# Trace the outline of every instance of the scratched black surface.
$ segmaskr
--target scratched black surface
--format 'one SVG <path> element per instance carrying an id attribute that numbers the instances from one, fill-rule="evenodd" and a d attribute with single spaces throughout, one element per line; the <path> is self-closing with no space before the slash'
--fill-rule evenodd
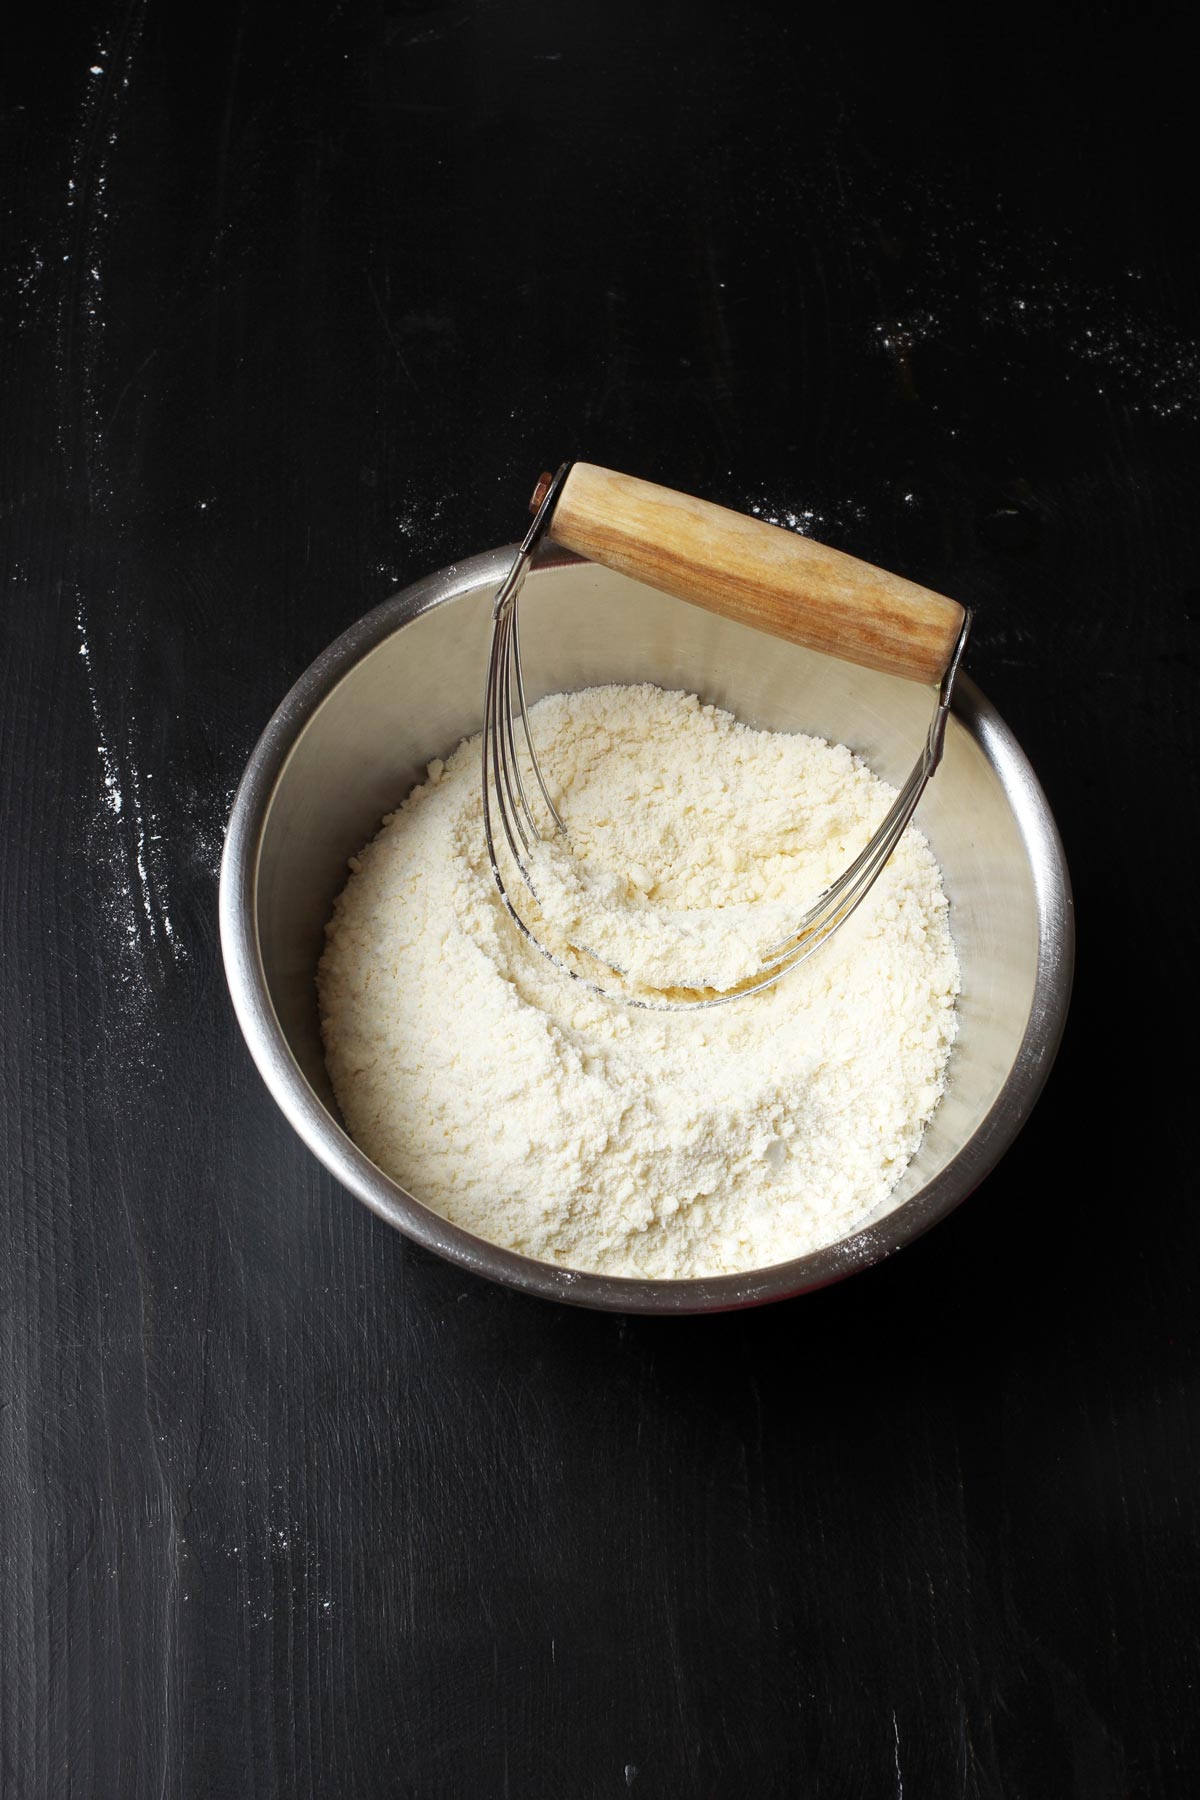
<path id="1" fill-rule="evenodd" d="M 6 26 L 2 669 L 3 1233 L 0 1261 L 0 1787 L 5 1797 L 342 1795 L 1177 1796 L 1200 1783 L 1200 1559 L 1192 968 L 1200 374 L 1195 217 L 1172 178 L 1195 166 L 1187 56 L 1129 9 L 1099 9 L 1083 28 L 871 25 L 760 4 L 210 4 L 111 3 Z M 629 1322 L 523 1300 L 418 1253 L 336 1188 L 295 1141 L 254 1074 L 228 1007 L 215 936 L 216 873 L 227 806 L 247 753 L 286 686 L 343 626 L 410 578 L 513 537 L 536 470 L 575 452 L 792 523 L 976 603 L 972 671 L 1026 745 L 1061 823 L 1077 891 L 1081 954 L 1069 1035 L 1043 1100 L 1008 1159 L 960 1213 L 886 1266 L 787 1307 L 686 1323 Z"/>

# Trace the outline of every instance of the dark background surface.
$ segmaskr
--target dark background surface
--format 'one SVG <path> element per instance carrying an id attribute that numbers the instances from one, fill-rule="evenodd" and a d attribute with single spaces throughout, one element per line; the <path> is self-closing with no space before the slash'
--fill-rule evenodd
<path id="1" fill-rule="evenodd" d="M 30 6 L 6 33 L 2 685 L 3 1218 L 0 1260 L 0 1784 L 4 1797 L 354 1795 L 1117 1797 L 1200 1792 L 1195 1066 L 1192 1015 L 1200 375 L 1191 80 L 1183 45 L 1141 30 L 1135 8 L 1089 13 L 1083 25 L 871 23 L 761 4 L 240 4 L 95 3 L 63 16 Z M 220 969 L 214 909 L 223 823 L 246 756 L 282 693 L 330 638 L 400 584 L 518 533 L 533 474 L 575 453 L 783 520 L 975 604 L 970 670 L 1025 745 L 1061 824 L 1079 904 L 1076 998 L 1058 1067 L 1017 1145 L 964 1209 L 889 1264 L 815 1296 L 755 1313 L 669 1323 L 590 1315 L 516 1297 L 416 1251 L 333 1185 L 276 1112 L 242 1047 Z"/>

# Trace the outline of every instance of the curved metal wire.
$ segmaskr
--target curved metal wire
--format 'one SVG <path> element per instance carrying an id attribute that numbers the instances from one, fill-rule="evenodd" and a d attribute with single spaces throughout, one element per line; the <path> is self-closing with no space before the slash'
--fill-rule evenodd
<path id="1" fill-rule="evenodd" d="M 511 859 L 533 901 L 538 900 L 526 861 L 533 844 L 567 832 L 540 768 L 528 716 L 517 620 L 519 592 L 571 465 L 565 462 L 559 469 L 495 599 L 485 696 L 482 748 L 482 795 L 485 838 L 491 870 L 504 907 L 529 942 L 561 971 L 599 995 L 648 1010 L 688 1010 L 725 1004 L 770 989 L 821 947 L 860 906 L 894 852 L 942 758 L 954 683 L 969 634 L 972 614 L 966 610 L 955 648 L 939 685 L 933 716 L 921 752 L 894 802 L 861 853 L 798 921 L 795 931 L 766 952 L 760 973 L 726 991 L 673 989 L 654 994 L 636 993 L 596 980 L 572 966 L 540 941 L 515 905 L 499 863 L 492 815 L 494 802 Z M 532 772 L 553 826 L 549 834 L 540 829 L 521 775 L 513 710 L 519 715 Z M 580 944 L 569 947 L 619 979 L 623 972 Z"/>

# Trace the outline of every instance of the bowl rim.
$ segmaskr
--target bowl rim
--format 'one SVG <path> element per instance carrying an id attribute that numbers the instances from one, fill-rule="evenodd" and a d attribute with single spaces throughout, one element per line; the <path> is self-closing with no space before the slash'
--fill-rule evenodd
<path id="1" fill-rule="evenodd" d="M 1031 861 L 1038 934 L 1034 993 L 1021 1043 L 1000 1092 L 972 1137 L 925 1186 L 894 1210 L 849 1237 L 787 1262 L 739 1274 L 668 1280 L 607 1276 L 547 1264 L 476 1237 L 428 1208 L 370 1161 L 350 1138 L 305 1078 L 279 1022 L 267 986 L 258 933 L 257 882 L 263 836 L 276 790 L 304 726 L 356 664 L 389 637 L 438 605 L 501 582 L 515 549 L 508 545 L 450 565 L 405 587 L 355 621 L 314 660 L 281 701 L 252 752 L 232 803 L 220 873 L 219 924 L 225 971 L 233 1006 L 249 1051 L 270 1093 L 300 1138 L 342 1186 L 403 1234 L 453 1264 L 528 1294 L 610 1312 L 674 1315 L 740 1309 L 812 1292 L 884 1260 L 936 1224 L 973 1192 L 1013 1143 L 1044 1086 L 1061 1042 L 1074 977 L 1074 904 L 1063 846 L 1045 794 L 1011 731 L 968 675 L 959 673 L 952 708 L 999 772 Z M 579 558 L 555 548 L 538 560 L 538 569 L 584 566 Z"/>

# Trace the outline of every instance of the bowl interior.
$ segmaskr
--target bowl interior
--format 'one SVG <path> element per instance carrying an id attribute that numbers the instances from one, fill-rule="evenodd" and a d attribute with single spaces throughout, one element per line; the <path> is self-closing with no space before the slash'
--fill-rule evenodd
<path id="1" fill-rule="evenodd" d="M 325 697 L 302 718 L 263 813 L 253 906 L 266 989 L 287 1046 L 331 1123 L 341 1125 L 322 1057 L 314 980 L 324 926 L 353 854 L 421 776 L 427 763 L 479 729 L 496 564 L 482 557 L 477 578 L 389 630 L 337 675 Z M 894 785 L 904 781 L 928 727 L 931 690 L 769 638 L 590 564 L 560 557 L 531 573 L 522 596 L 522 646 L 529 697 L 601 683 L 644 681 L 694 691 L 755 726 L 812 732 L 846 743 Z M 1058 848 L 1040 791 L 1004 725 L 964 678 L 958 692 L 942 765 L 922 800 L 917 818 L 943 868 L 963 980 L 959 1034 L 949 1066 L 946 1096 L 913 1162 L 880 1215 L 893 1214 L 934 1181 L 974 1138 L 993 1109 L 1026 1042 L 1046 954 L 1046 862 Z"/>

